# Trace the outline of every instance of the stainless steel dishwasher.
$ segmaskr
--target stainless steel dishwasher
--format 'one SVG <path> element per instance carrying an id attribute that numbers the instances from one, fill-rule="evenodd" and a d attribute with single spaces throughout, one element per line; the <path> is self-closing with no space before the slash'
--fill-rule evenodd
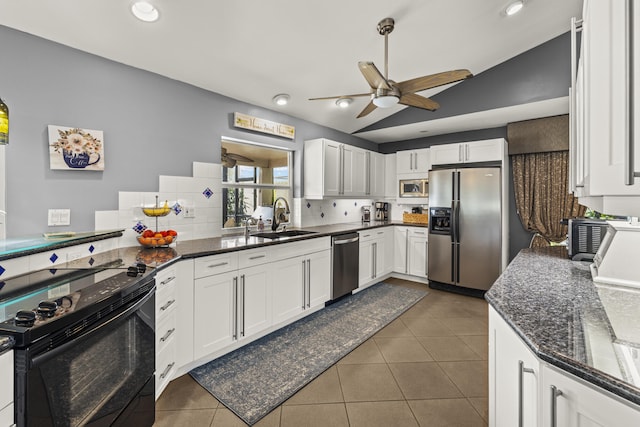
<path id="1" fill-rule="evenodd" d="M 332 288 L 331 299 L 334 300 L 349 293 L 358 287 L 359 273 L 359 236 L 357 232 L 353 232 L 332 236 Z"/>

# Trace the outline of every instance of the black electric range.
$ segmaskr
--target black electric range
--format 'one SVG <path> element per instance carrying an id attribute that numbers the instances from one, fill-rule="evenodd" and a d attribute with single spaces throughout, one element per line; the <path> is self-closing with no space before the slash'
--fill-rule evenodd
<path id="1" fill-rule="evenodd" d="M 52 268 L 14 277 L 0 282 L 0 335 L 14 336 L 16 348 L 20 348 L 36 343 L 43 338 L 55 335 L 66 340 L 72 337 L 129 301 L 151 291 L 154 287 L 153 272 L 143 264 L 125 266 L 119 259 L 104 265 L 90 268 Z"/>

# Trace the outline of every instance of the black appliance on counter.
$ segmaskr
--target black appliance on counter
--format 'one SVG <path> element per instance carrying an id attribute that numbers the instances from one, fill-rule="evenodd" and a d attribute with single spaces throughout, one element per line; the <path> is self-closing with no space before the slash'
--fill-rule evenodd
<path id="1" fill-rule="evenodd" d="M 12 278 L 0 283 L 0 335 L 9 335 L 15 339 L 14 354 L 15 388 L 15 422 L 18 427 L 31 426 L 152 426 L 155 419 L 155 282 L 153 273 L 142 264 L 121 268 L 122 261 L 118 260 L 119 267 L 100 267 L 85 269 L 48 269 Z"/>
<path id="2" fill-rule="evenodd" d="M 597 219 L 577 218 L 565 220 L 568 227 L 568 257 L 575 261 L 593 261 L 595 256 L 606 233 L 608 225 L 606 221 Z"/>

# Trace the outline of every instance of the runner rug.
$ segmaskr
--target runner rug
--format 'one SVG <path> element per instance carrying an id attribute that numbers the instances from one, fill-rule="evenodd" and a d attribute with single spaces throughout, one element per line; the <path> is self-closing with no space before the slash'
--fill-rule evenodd
<path id="1" fill-rule="evenodd" d="M 190 375 L 223 404 L 248 424 L 254 424 L 339 360 L 415 304 L 426 295 L 426 291 L 391 285 L 381 282 L 355 294 L 342 299 L 321 310 L 191 371 Z"/>

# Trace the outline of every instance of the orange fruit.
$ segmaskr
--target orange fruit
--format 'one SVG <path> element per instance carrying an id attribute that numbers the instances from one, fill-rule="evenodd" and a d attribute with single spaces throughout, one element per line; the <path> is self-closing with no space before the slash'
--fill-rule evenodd
<path id="1" fill-rule="evenodd" d="M 139 242 L 143 245 L 150 245 L 152 243 L 152 239 L 147 237 L 142 237 L 144 238 L 139 239 Z"/>
<path id="2" fill-rule="evenodd" d="M 158 239 L 156 244 L 159 245 L 163 245 L 167 244 L 166 240 L 164 239 L 166 238 L 160 238 Z"/>
<path id="3" fill-rule="evenodd" d="M 159 233 L 155 233 L 154 238 L 162 238 L 163 236 L 162 234 L 158 232 Z"/>
<path id="4" fill-rule="evenodd" d="M 171 242 L 172 244 L 173 239 L 174 238 L 170 235 L 169 235 L 164 238 L 166 242 L 170 244 Z"/>

